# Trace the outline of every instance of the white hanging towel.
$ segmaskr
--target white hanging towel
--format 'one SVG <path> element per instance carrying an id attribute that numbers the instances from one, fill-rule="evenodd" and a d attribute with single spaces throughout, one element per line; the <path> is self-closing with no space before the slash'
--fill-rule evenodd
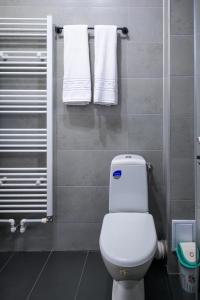
<path id="1" fill-rule="evenodd" d="M 96 25 L 95 28 L 95 70 L 94 93 L 94 103 L 104 105 L 117 105 L 118 101 L 118 90 L 117 67 L 117 26 L 105 25 Z"/>
<path id="2" fill-rule="evenodd" d="M 64 25 L 64 68 L 63 91 L 63 102 L 68 105 L 84 105 L 88 104 L 91 100 L 91 86 L 90 65 L 89 56 L 88 33 L 88 25 Z"/>

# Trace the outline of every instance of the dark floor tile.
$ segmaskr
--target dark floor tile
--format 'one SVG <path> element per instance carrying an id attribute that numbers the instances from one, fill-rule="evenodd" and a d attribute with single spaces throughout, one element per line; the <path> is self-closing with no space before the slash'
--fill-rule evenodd
<path id="1" fill-rule="evenodd" d="M 178 275 L 169 275 L 169 279 L 170 287 L 172 292 L 173 298 L 171 299 L 175 300 L 179 299 L 180 300 L 195 300 L 195 294 L 191 294 L 184 291 L 181 287 L 179 277 Z"/>
<path id="2" fill-rule="evenodd" d="M 161 261 L 156 261 L 155 259 L 152 264 L 146 275 L 144 280 L 145 288 L 145 300 L 161 300 L 159 299 L 166 300 L 172 300 L 172 294 L 171 294 L 168 282 L 168 276 L 166 270 L 165 264 Z M 178 300 L 178 299 L 179 298 L 175 299 Z"/>
<path id="3" fill-rule="evenodd" d="M 11 257 L 12 256 L 12 252 L 0 252 L 0 272 L 2 269 Z"/>
<path id="4" fill-rule="evenodd" d="M 43 272 L 42 273 L 40 278 L 32 292 L 32 293 L 29 299 L 32 300 L 39 300 L 43 299 L 54 300 L 74 300 L 74 298 L 83 267 L 86 256 L 86 252 L 54 252 L 51 256 Z"/>
<path id="5" fill-rule="evenodd" d="M 7 265 L 0 274 L 0 300 L 25 300 L 36 279 L 44 264 L 48 256 L 49 252 L 18 252 L 13 256 Z"/>
<path id="6" fill-rule="evenodd" d="M 79 288 L 77 300 L 109 300 L 111 299 L 112 289 L 112 279 L 109 275 L 107 271 L 101 258 L 101 257 L 100 253 L 96 252 L 89 252 L 89 253 L 86 264 L 84 273 L 81 281 L 80 288 Z"/>

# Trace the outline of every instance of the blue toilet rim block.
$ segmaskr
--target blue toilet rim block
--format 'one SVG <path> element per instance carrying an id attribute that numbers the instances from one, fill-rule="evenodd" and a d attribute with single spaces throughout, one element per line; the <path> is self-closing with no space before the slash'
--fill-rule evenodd
<path id="1" fill-rule="evenodd" d="M 180 242 L 176 248 L 176 253 L 180 264 L 185 267 L 189 269 L 194 269 L 199 267 L 200 265 L 200 257 L 199 250 L 196 246 L 196 262 L 191 262 L 186 259 L 181 246 L 180 244 Z"/>

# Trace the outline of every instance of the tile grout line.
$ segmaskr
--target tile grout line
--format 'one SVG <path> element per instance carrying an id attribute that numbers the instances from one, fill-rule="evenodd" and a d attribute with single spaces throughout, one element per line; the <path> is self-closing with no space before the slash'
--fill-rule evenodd
<path id="1" fill-rule="evenodd" d="M 12 259 L 15 254 L 14 251 L 8 258 L 1 268 L 0 271 L 0 273 L 4 270 L 9 263 L 11 259 Z"/>
<path id="2" fill-rule="evenodd" d="M 46 266 L 47 265 L 50 258 L 53 252 L 53 250 L 51 250 L 47 258 L 42 267 L 42 268 L 39 273 L 31 289 L 26 298 L 26 300 L 29 300 L 35 287 L 37 284 Z"/>
<path id="3" fill-rule="evenodd" d="M 81 283 L 85 269 L 89 253 L 89 252 L 88 250 L 84 261 L 84 262 L 80 277 L 77 285 L 76 292 L 74 298 L 74 300 L 78 300 L 77 299 L 78 296 Z"/>

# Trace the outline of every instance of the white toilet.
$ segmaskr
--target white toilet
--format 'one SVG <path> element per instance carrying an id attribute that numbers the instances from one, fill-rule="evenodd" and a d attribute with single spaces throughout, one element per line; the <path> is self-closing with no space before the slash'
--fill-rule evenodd
<path id="1" fill-rule="evenodd" d="M 147 171 L 146 162 L 143 157 L 136 155 L 127 155 L 116 156 L 111 163 L 110 178 L 109 201 L 109 213 L 104 216 L 99 242 L 101 254 L 106 267 L 113 279 L 113 283 L 112 300 L 145 300 L 144 289 L 144 277 L 154 257 L 157 247 L 157 237 L 154 222 L 152 215 L 148 213 L 148 196 Z"/>

